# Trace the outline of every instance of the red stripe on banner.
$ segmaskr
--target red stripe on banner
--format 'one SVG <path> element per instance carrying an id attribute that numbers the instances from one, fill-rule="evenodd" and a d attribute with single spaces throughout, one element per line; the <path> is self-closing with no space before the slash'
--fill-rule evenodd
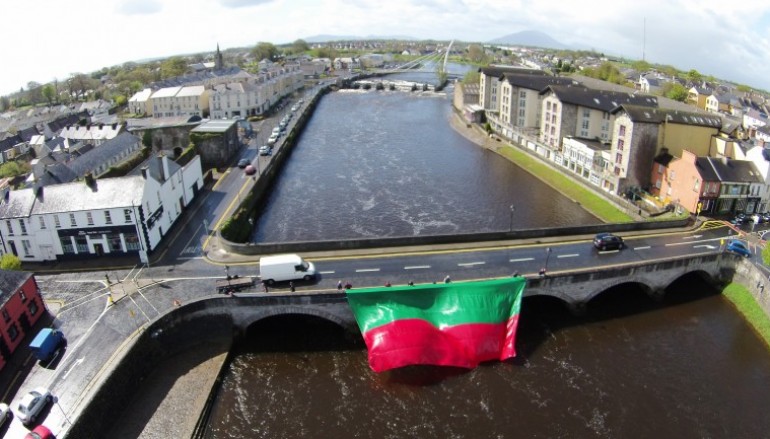
<path id="1" fill-rule="evenodd" d="M 425 320 L 417 319 L 402 319 L 376 328 L 363 335 L 368 348 L 370 366 L 376 373 L 409 365 L 435 365 L 474 368 L 481 362 L 491 360 L 503 360 L 515 356 L 515 338 L 518 321 L 518 313 L 507 320 L 498 324 L 484 323 L 471 323 L 441 328 L 437 328 Z"/>

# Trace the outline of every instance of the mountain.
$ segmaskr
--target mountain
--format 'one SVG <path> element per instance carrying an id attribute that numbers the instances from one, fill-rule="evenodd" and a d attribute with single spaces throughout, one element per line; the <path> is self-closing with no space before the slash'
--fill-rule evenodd
<path id="1" fill-rule="evenodd" d="M 527 30 L 506 35 L 489 41 L 489 43 L 498 44 L 502 44 L 522 46 L 535 47 L 558 49 L 568 49 L 568 46 L 555 40 L 545 33 L 538 31 Z"/>
<path id="2" fill-rule="evenodd" d="M 322 34 L 303 38 L 304 41 L 308 43 L 318 43 L 336 41 L 349 41 L 372 40 L 420 40 L 416 38 L 407 36 L 373 36 L 373 35 L 362 37 L 363 36 L 337 35 L 328 35 Z"/>

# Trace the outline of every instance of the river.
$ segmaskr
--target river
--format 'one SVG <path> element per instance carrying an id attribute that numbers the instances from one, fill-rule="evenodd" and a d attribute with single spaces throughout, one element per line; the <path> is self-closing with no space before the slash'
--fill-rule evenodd
<path id="1" fill-rule="evenodd" d="M 767 438 L 770 424 L 766 411 L 770 404 L 770 352 L 728 302 L 696 277 L 688 277 L 671 286 L 662 302 L 651 301 L 641 290 L 626 286 L 609 290 L 590 303 L 586 317 L 574 317 L 550 298 L 524 298 L 517 344 L 517 358 L 504 362 L 489 362 L 473 370 L 420 366 L 376 374 L 368 368 L 365 347 L 329 322 L 301 316 L 274 317 L 255 324 L 241 343 L 224 379 L 210 421 L 207 438 L 287 438 L 310 437 L 366 438 L 673 438 Z"/>

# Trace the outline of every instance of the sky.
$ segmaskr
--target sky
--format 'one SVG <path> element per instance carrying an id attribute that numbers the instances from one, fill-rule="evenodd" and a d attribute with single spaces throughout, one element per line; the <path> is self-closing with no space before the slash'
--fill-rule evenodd
<path id="1" fill-rule="evenodd" d="M 671 65 L 681 70 L 695 69 L 702 74 L 770 91 L 770 3 L 766 0 L 743 0 L 731 2 L 720 0 L 554 0 L 546 1 L 518 0 L 135 0 L 26 0 L 8 2 L 3 8 L 5 20 L 0 29 L 1 49 L 0 96 L 17 91 L 32 81 L 43 83 L 66 80 L 75 73 L 88 73 L 125 62 L 213 51 L 218 43 L 221 48 L 252 47 L 262 41 L 278 45 L 318 35 L 360 36 L 364 37 L 403 36 L 424 39 L 484 42 L 520 31 L 538 30 L 571 47 L 589 49 L 632 59 L 645 59 L 650 62 Z"/>

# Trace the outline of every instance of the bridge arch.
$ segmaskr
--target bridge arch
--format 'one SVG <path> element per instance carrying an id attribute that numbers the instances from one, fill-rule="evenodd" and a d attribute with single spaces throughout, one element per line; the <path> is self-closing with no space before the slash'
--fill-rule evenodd
<path id="1" fill-rule="evenodd" d="M 359 333 L 359 329 L 355 320 L 352 316 L 340 315 L 339 310 L 330 310 L 320 306 L 287 304 L 285 305 L 274 305 L 262 307 L 249 307 L 248 312 L 242 313 L 238 316 L 234 322 L 242 334 L 248 332 L 248 329 L 253 325 L 264 319 L 277 316 L 299 315 L 316 317 L 333 323 L 341 327 L 347 332 L 351 334 L 355 334 Z"/>

